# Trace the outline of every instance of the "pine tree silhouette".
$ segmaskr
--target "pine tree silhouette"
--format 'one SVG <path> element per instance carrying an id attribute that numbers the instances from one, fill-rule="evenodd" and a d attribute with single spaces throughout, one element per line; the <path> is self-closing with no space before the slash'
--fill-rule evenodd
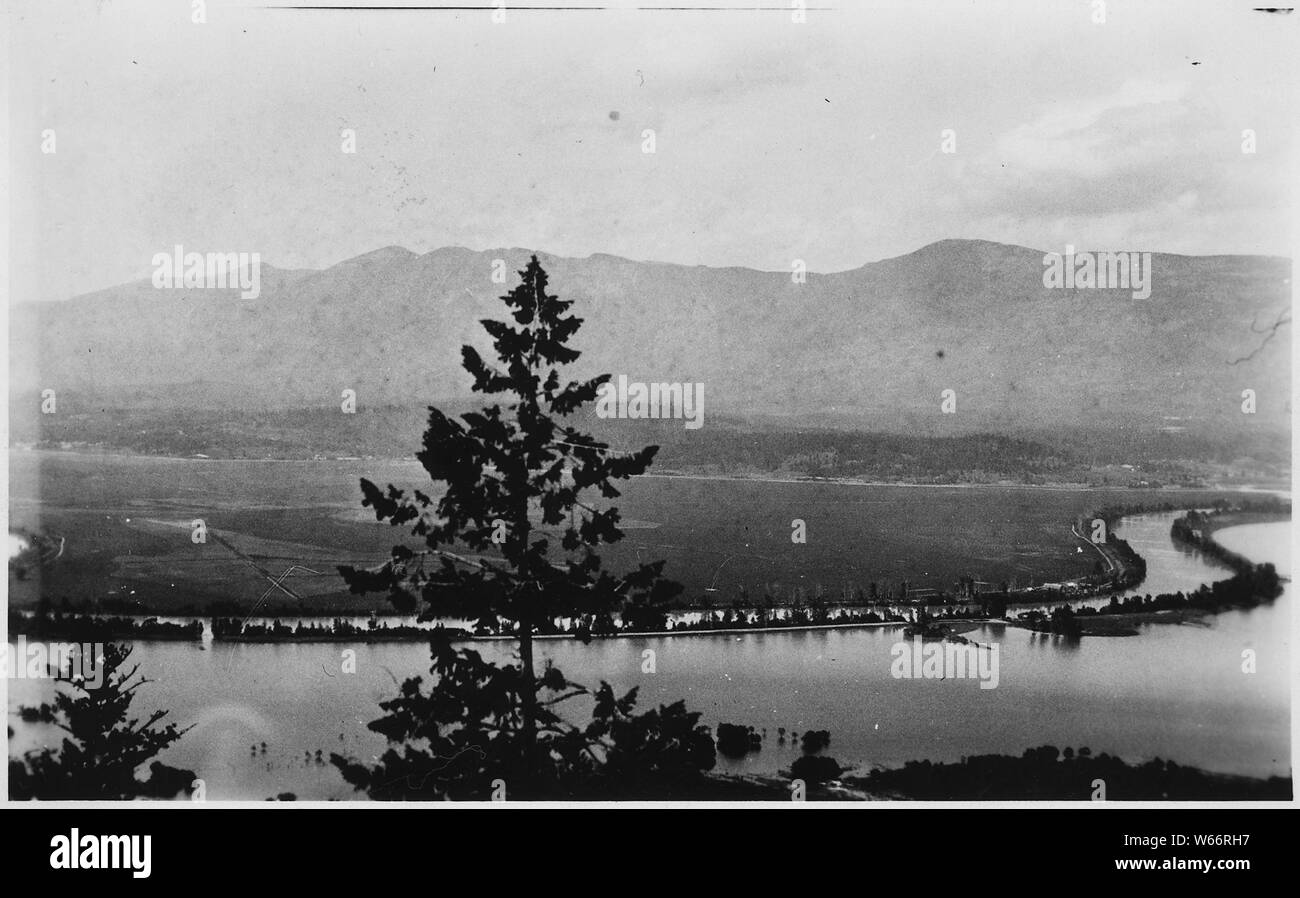
<path id="1" fill-rule="evenodd" d="M 434 685 L 424 693 L 420 679 L 406 681 L 398 698 L 380 704 L 389 714 L 370 725 L 404 750 L 390 749 L 374 768 L 333 756 L 344 777 L 376 798 L 486 797 L 500 779 L 511 796 L 526 797 L 671 791 L 714 764 L 713 738 L 681 702 L 640 716 L 632 715 L 636 689 L 619 699 L 605 682 L 593 693 L 548 664 L 539 677 L 534 662 L 534 635 L 558 616 L 581 616 L 591 624 L 622 610 L 642 620 L 682 590 L 662 575 L 663 561 L 642 564 L 620 577 L 604 569 L 598 549 L 621 539 L 619 510 L 583 502 L 583 491 L 596 490 L 605 501 L 621 495 L 614 483 L 646 471 L 658 447 L 622 453 L 561 421 L 594 398 L 609 374 L 585 381 L 562 381 L 559 369 L 580 357 L 567 344 L 583 322 L 567 312 L 572 304 L 547 293 L 547 275 L 534 255 L 515 289 L 501 299 L 512 311 L 513 324 L 484 319 L 500 366 L 488 365 L 471 346 L 462 347 L 463 363 L 476 392 L 509 398 L 454 420 L 432 407 L 418 459 L 434 482 L 446 485 L 441 498 L 361 481 L 365 504 L 394 526 L 406 525 L 423 546 L 396 545 L 386 563 L 374 570 L 339 567 L 353 592 L 386 591 L 397 610 L 409 613 L 419 608 L 423 618 L 467 617 L 483 630 L 512 632 L 517 638 L 520 664 L 501 666 L 484 661 L 477 651 L 455 649 L 444 632 L 436 631 L 432 644 Z M 592 722 L 580 729 L 557 714 L 556 705 L 579 695 L 595 700 Z"/>
<path id="2" fill-rule="evenodd" d="M 150 681 L 138 674 L 138 664 L 126 669 L 133 648 L 112 644 L 104 646 L 102 684 L 95 689 L 71 669 L 51 670 L 56 683 L 64 684 L 50 703 L 20 708 L 20 713 L 27 721 L 55 726 L 67 734 L 57 750 L 48 746 L 9 760 L 9 788 L 11 800 L 123 800 L 137 798 L 171 798 L 190 790 L 196 774 L 153 761 L 148 779 L 138 779 L 137 769 L 182 737 L 187 730 L 177 729 L 176 724 L 156 725 L 170 712 L 154 710 L 145 721 L 128 717 L 136 689 Z"/>

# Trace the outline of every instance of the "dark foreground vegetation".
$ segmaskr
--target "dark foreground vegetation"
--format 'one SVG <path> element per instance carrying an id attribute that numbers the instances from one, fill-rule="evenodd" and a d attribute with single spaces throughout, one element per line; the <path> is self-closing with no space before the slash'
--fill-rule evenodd
<path id="1" fill-rule="evenodd" d="M 1135 765 L 1104 753 L 1093 756 L 1089 748 L 1060 750 L 1050 745 L 1026 750 L 1022 756 L 996 755 L 971 756 L 956 763 L 909 762 L 900 768 L 874 771 L 865 777 L 845 778 L 844 784 L 879 797 L 924 800 L 1098 800 L 1121 801 L 1196 800 L 1292 800 L 1292 777 L 1251 778 L 1216 774 L 1157 758 Z"/>
<path id="2" fill-rule="evenodd" d="M 463 367 L 490 403 L 454 418 L 432 407 L 417 457 L 435 487 L 445 488 L 441 498 L 361 480 L 361 492 L 377 520 L 408 529 L 420 548 L 399 542 L 384 565 L 369 570 L 340 565 L 339 571 L 355 594 L 383 593 L 398 612 L 433 618 L 469 618 L 484 626 L 507 620 L 518 646 L 518 664 L 493 664 L 471 649 L 458 647 L 439 629 L 430 641 L 431 678 L 407 678 L 396 695 L 378 704 L 383 714 L 368 725 L 390 744 L 380 757 L 354 758 L 334 753 L 329 758 L 347 782 L 375 799 L 514 798 L 547 799 L 688 798 L 700 791 L 717 759 L 712 736 L 681 700 L 640 711 L 636 688 L 618 696 L 607 682 L 593 688 L 570 681 L 552 663 L 534 664 L 537 623 L 575 615 L 651 614 L 680 593 L 681 585 L 662 577 L 663 561 L 642 563 L 620 575 L 605 568 L 600 549 L 623 539 L 618 508 L 598 509 L 583 499 L 584 492 L 596 492 L 607 501 L 620 496 L 619 483 L 647 471 L 658 447 L 622 452 L 573 427 L 566 419 L 594 401 L 609 374 L 586 381 L 566 380 L 560 370 L 580 357 L 567 343 L 583 323 L 568 311 L 573 304 L 547 292 L 548 277 L 534 255 L 514 290 L 502 297 L 511 321 L 484 320 L 496 358 L 487 362 L 468 344 L 462 350 Z M 580 724 L 559 713 L 561 704 L 580 696 L 591 700 L 590 719 Z"/>
<path id="3" fill-rule="evenodd" d="M 98 660 L 102 684 L 95 688 L 87 683 L 86 670 L 51 667 L 48 673 L 61 687 L 50 702 L 20 707 L 18 715 L 25 723 L 47 725 L 62 736 L 56 743 L 8 757 L 9 800 L 101 800 L 168 799 L 191 794 L 197 782 L 195 772 L 171 767 L 153 758 L 182 737 L 186 730 L 162 721 L 170 712 L 155 709 L 144 720 L 130 715 L 137 690 L 149 682 L 139 672 L 139 666 L 131 663 L 132 647 L 109 643 Z M 139 771 L 148 763 L 148 775 L 142 778 Z"/>

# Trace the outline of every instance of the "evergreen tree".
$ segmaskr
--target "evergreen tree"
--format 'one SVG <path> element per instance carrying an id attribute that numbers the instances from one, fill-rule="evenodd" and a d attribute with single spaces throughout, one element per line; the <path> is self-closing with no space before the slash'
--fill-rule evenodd
<path id="1" fill-rule="evenodd" d="M 419 678 L 406 681 L 398 698 L 380 704 L 388 714 L 370 725 L 394 744 L 374 768 L 333 756 L 347 780 L 378 798 L 486 797 L 499 779 L 516 798 L 671 788 L 713 764 L 712 738 L 680 702 L 639 717 L 632 716 L 636 689 L 619 700 L 606 683 L 594 692 L 570 682 L 549 663 L 538 676 L 534 656 L 534 634 L 562 615 L 593 621 L 582 635 L 614 633 L 613 613 L 622 610 L 630 621 L 659 620 L 658 610 L 682 588 L 662 577 L 663 561 L 640 565 L 620 578 L 605 570 L 597 549 L 621 539 L 618 509 L 584 502 L 582 492 L 594 488 L 605 501 L 620 496 L 614 482 L 645 472 L 658 447 L 622 454 L 561 421 L 595 398 L 610 375 L 563 383 L 559 369 L 580 356 L 567 344 L 582 322 L 567 312 L 571 304 L 547 293 L 547 274 L 534 256 L 521 274 L 522 283 L 503 298 L 514 323 L 484 319 L 500 367 L 487 364 L 471 346 L 462 347 L 463 364 L 476 392 L 508 398 L 454 419 L 431 407 L 419 460 L 433 481 L 445 487 L 441 498 L 361 481 L 365 505 L 395 526 L 407 525 L 422 545 L 396 545 L 383 567 L 371 570 L 339 568 L 353 592 L 386 591 L 398 611 L 420 610 L 423 618 L 468 617 L 489 631 L 503 621 L 518 640 L 518 665 L 495 665 L 471 650 L 455 648 L 441 630 L 432 639 L 434 683 L 426 693 Z M 594 699 L 593 721 L 583 729 L 568 723 L 554 707 L 579 695 Z"/>
<path id="2" fill-rule="evenodd" d="M 169 711 L 153 711 L 145 721 L 128 717 L 135 690 L 149 681 L 138 674 L 138 664 L 125 669 L 133 648 L 108 643 L 98 664 L 102 666 L 102 683 L 93 689 L 82 674 L 74 676 L 71 668 L 50 671 L 55 683 L 60 685 L 52 702 L 20 708 L 19 714 L 28 722 L 51 725 L 67 733 L 58 749 L 43 747 L 9 760 L 9 788 L 11 800 L 125 800 L 137 798 L 169 799 L 191 789 L 196 774 L 153 761 L 148 779 L 137 778 L 137 770 L 184 735 L 174 724 L 157 726 Z"/>

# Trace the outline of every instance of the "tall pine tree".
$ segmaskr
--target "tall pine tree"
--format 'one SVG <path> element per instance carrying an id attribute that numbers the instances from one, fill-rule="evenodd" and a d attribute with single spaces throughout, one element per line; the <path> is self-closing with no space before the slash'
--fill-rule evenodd
<path id="1" fill-rule="evenodd" d="M 684 787 L 715 763 L 711 736 L 681 702 L 635 717 L 635 689 L 618 699 L 604 682 L 595 692 L 573 683 L 548 663 L 539 676 L 534 659 L 534 635 L 558 616 L 603 616 L 623 609 L 641 617 L 681 592 L 680 585 L 662 578 L 663 561 L 641 564 L 620 577 L 604 569 L 598 549 L 621 539 L 619 511 L 582 500 L 589 489 L 608 501 L 621 495 L 614 483 L 646 471 L 658 447 L 629 453 L 619 452 L 562 421 L 594 398 L 609 374 L 585 381 L 563 381 L 559 369 L 580 357 L 568 344 L 583 322 L 567 312 L 572 304 L 547 293 L 547 274 L 533 255 L 516 288 L 503 297 L 514 323 L 484 319 L 499 364 L 490 365 L 469 345 L 461 351 L 475 391 L 506 398 L 456 420 L 431 407 L 419 460 L 433 481 L 445 487 L 441 498 L 361 481 L 365 504 L 394 526 L 408 526 L 420 546 L 398 545 L 379 569 L 339 568 L 353 592 L 386 591 L 398 611 L 420 610 L 422 618 L 463 617 L 490 631 L 504 627 L 517 636 L 519 664 L 501 666 L 486 661 L 475 651 L 457 648 L 438 630 L 432 644 L 434 682 L 427 693 L 420 678 L 406 681 L 398 698 L 380 704 L 388 714 L 370 725 L 395 745 L 371 768 L 335 755 L 333 760 L 350 782 L 380 798 L 485 797 L 496 787 L 517 797 L 667 794 Z M 558 714 L 557 705 L 580 695 L 593 703 L 591 723 L 579 728 Z"/>

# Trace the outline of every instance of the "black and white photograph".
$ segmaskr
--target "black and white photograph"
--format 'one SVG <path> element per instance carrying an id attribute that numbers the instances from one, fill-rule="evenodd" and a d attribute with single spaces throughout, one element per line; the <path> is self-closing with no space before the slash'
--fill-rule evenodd
<path id="1" fill-rule="evenodd" d="M 817 804 L 1293 806 L 1292 258 L 1297 242 L 1297 13 L 1230 2 L 882 2 L 423 4 L 272 0 L 10 0 L 5 10 L 8 570 L 4 649 L 8 806 L 225 805 L 414 803 L 713 806 Z M 46 850 L 53 870 L 138 861 L 74 832 Z M 1165 858 L 1137 835 L 1113 857 Z"/>

